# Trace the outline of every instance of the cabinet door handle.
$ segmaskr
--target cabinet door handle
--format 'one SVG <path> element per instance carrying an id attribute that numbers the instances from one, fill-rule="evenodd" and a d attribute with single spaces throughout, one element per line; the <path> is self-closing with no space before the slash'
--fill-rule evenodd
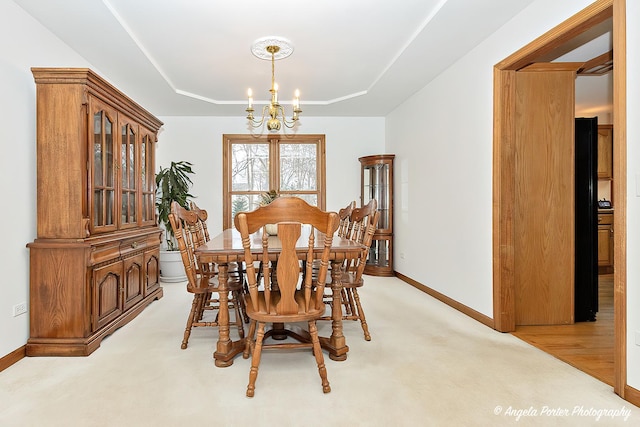
<path id="1" fill-rule="evenodd" d="M 137 249 L 138 244 L 137 242 L 133 242 L 131 245 L 131 248 L 135 249 L 136 247 Z"/>

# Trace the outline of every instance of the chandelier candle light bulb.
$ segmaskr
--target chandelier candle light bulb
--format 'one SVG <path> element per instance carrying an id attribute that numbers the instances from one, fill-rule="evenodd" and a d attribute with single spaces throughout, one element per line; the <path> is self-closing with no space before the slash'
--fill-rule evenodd
<path id="1" fill-rule="evenodd" d="M 259 120 L 255 120 L 254 115 L 252 92 L 250 88 L 248 91 L 248 106 L 246 110 L 249 123 L 254 128 L 261 127 L 266 121 L 267 129 L 271 132 L 278 132 L 283 124 L 289 128 L 293 128 L 298 120 L 301 112 L 299 96 L 300 96 L 299 90 L 295 90 L 295 98 L 293 102 L 293 114 L 289 121 L 285 116 L 284 107 L 278 103 L 278 85 L 275 81 L 275 60 L 288 57 L 293 51 L 293 47 L 289 41 L 280 37 L 265 37 L 255 41 L 251 49 L 253 54 L 260 59 L 271 60 L 271 88 L 269 91 L 271 94 L 271 99 L 269 105 L 265 105 L 262 110 L 262 118 Z"/>

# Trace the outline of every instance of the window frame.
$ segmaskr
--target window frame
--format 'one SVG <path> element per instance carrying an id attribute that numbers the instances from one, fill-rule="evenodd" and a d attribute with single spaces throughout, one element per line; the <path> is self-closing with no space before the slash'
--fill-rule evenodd
<path id="1" fill-rule="evenodd" d="M 234 227 L 231 215 L 232 208 L 231 197 L 235 194 L 245 194 L 247 191 L 237 192 L 232 191 L 232 180 L 230 175 L 232 168 L 232 145 L 242 143 L 269 144 L 269 188 L 277 191 L 281 194 L 293 193 L 298 194 L 316 194 L 318 202 L 316 206 L 325 211 L 326 201 L 326 165 L 325 134 L 282 135 L 278 134 L 261 136 L 234 134 L 225 134 L 223 138 L 223 229 Z M 280 191 L 280 165 L 279 148 L 281 144 L 312 144 L 316 144 L 316 174 L 316 190 L 310 191 Z"/>

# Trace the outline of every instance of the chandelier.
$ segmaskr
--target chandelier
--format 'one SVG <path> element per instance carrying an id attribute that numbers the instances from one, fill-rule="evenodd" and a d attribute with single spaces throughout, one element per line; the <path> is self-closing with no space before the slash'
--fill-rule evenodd
<path id="1" fill-rule="evenodd" d="M 298 119 L 301 112 L 299 101 L 299 92 L 296 88 L 293 104 L 293 113 L 290 121 L 286 118 L 283 106 L 278 103 L 278 86 L 275 80 L 275 60 L 285 58 L 291 55 L 293 48 L 289 41 L 280 37 L 265 37 L 255 41 L 251 48 L 252 53 L 258 58 L 266 60 L 271 60 L 271 87 L 269 91 L 271 95 L 271 99 L 269 104 L 264 106 L 262 110 L 262 116 L 260 120 L 256 120 L 253 115 L 254 111 L 253 105 L 252 90 L 248 88 L 248 107 L 246 108 L 247 116 L 250 125 L 255 128 L 261 127 L 266 120 L 267 129 L 271 132 L 276 132 L 280 130 L 282 124 L 289 128 L 293 128 Z"/>

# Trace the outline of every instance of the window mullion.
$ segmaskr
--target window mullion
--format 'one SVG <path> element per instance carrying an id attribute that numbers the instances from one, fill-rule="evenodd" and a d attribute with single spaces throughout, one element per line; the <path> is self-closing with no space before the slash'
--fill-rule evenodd
<path id="1" fill-rule="evenodd" d="M 269 182 L 270 190 L 280 191 L 280 140 L 276 138 L 269 138 L 270 146 L 270 156 L 269 163 L 270 177 Z"/>

